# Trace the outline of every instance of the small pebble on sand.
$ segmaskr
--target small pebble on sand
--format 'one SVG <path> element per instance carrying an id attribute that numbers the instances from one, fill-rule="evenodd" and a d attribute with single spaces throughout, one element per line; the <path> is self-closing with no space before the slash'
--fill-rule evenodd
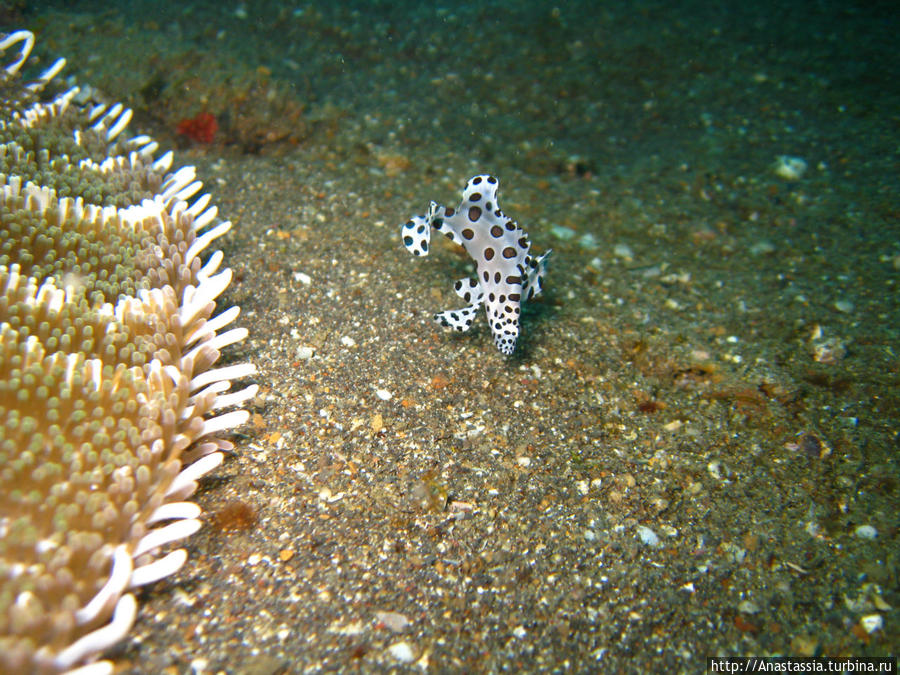
<path id="1" fill-rule="evenodd" d="M 638 537 L 642 543 L 650 547 L 657 547 L 659 544 L 659 538 L 653 530 L 645 526 L 637 526 L 636 530 Z"/>
<path id="2" fill-rule="evenodd" d="M 857 537 L 870 540 L 877 538 L 878 534 L 877 529 L 870 525 L 861 525 L 856 528 L 854 532 Z"/>
<path id="3" fill-rule="evenodd" d="M 791 181 L 800 179 L 804 174 L 808 167 L 807 162 L 801 158 L 784 155 L 777 158 L 773 166 L 774 173 L 781 178 Z"/>
<path id="4" fill-rule="evenodd" d="M 411 663 L 415 657 L 411 646 L 407 642 L 403 641 L 394 644 L 389 647 L 387 651 L 392 658 L 401 663 Z"/>

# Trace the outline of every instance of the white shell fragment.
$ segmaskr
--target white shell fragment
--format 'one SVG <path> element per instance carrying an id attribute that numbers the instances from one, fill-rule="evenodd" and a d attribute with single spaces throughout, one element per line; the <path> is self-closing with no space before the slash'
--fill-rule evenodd
<path id="1" fill-rule="evenodd" d="M 870 540 L 877 538 L 878 534 L 877 529 L 870 525 L 861 525 L 856 528 L 854 532 L 857 537 Z"/>
<path id="2" fill-rule="evenodd" d="M 870 614 L 860 618 L 860 624 L 866 633 L 870 634 L 883 629 L 883 617 L 879 614 Z"/>
<path id="3" fill-rule="evenodd" d="M 792 181 L 800 179 L 805 173 L 808 167 L 807 162 L 801 158 L 784 155 L 777 158 L 773 166 L 773 170 L 776 175 L 786 180 Z"/>
<path id="4" fill-rule="evenodd" d="M 388 652 L 392 658 L 401 663 L 411 663 L 415 657 L 414 652 L 408 642 L 403 641 L 394 644 L 388 647 Z"/>
<path id="5" fill-rule="evenodd" d="M 653 548 L 659 546 L 659 537 L 651 528 L 640 525 L 636 527 L 636 532 L 641 542 L 646 545 Z"/>

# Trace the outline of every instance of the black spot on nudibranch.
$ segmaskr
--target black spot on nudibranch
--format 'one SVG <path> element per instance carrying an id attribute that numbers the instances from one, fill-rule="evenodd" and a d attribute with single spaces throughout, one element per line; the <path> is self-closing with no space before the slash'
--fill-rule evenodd
<path id="1" fill-rule="evenodd" d="M 495 184 L 497 183 L 497 179 L 496 178 L 492 176 L 488 176 L 487 181 L 487 182 L 491 184 Z"/>
<path id="2" fill-rule="evenodd" d="M 479 220 L 482 214 L 482 209 L 477 206 L 472 206 L 469 208 L 468 215 L 469 219 L 473 222 L 475 222 Z"/>
<path id="3" fill-rule="evenodd" d="M 455 211 L 456 210 L 452 207 L 446 207 L 445 210 L 445 215 L 446 217 L 450 217 L 454 215 Z"/>
<path id="4" fill-rule="evenodd" d="M 472 181 L 472 185 L 477 185 L 481 183 L 481 176 L 476 176 Z"/>
<path id="5" fill-rule="evenodd" d="M 408 247 L 412 245 L 414 240 L 411 236 L 405 236 L 403 239 L 404 246 Z"/>
<path id="6" fill-rule="evenodd" d="M 515 258 L 516 254 L 516 250 L 512 247 L 505 247 L 502 252 L 503 257 L 507 259 Z"/>
<path id="7" fill-rule="evenodd" d="M 463 238 L 467 240 L 471 240 L 474 236 L 474 232 L 471 228 L 466 228 L 462 230 L 461 234 Z M 476 209 L 478 208 L 476 207 L 472 207 Z"/>
<path id="8" fill-rule="evenodd" d="M 498 225 L 493 225 L 490 231 L 490 233 L 493 237 L 498 238 L 503 235 L 503 229 Z"/>
<path id="9" fill-rule="evenodd" d="M 476 192 L 471 195 L 470 194 L 469 200 L 473 202 L 476 202 L 480 200 L 482 196 L 481 194 Z"/>
<path id="10" fill-rule="evenodd" d="M 489 247 L 485 248 L 485 249 L 483 254 L 486 261 L 490 261 L 494 258 L 495 252 L 493 248 Z"/>

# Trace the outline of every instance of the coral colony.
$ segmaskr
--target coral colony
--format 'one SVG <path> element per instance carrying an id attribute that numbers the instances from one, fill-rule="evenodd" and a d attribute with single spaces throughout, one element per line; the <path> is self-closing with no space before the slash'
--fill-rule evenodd
<path id="1" fill-rule="evenodd" d="M 476 279 L 465 278 L 454 283 L 455 292 L 469 305 L 462 309 L 445 311 L 434 315 L 434 319 L 442 325 L 463 332 L 470 328 L 480 305 L 484 304 L 495 345 L 505 356 L 513 353 L 518 335 L 521 302 L 540 294 L 549 251 L 535 259 L 530 254 L 530 242 L 526 233 L 500 210 L 497 195 L 500 181 L 492 175 L 480 175 L 468 180 L 459 209 L 441 206 L 432 201 L 426 216 L 413 216 L 402 228 L 403 245 L 416 256 L 428 256 L 432 227 L 463 247 L 476 263 Z"/>
<path id="2" fill-rule="evenodd" d="M 246 328 L 227 328 L 239 315 L 237 306 L 216 313 L 217 299 L 232 280 L 220 250 L 205 256 L 207 246 L 230 229 L 230 222 L 220 222 L 191 166 L 171 172 L 172 152 L 154 159 L 157 144 L 145 135 L 129 138 L 124 134 L 132 113 L 119 105 L 75 106 L 76 87 L 54 96 L 53 78 L 65 64 L 61 58 L 31 83 L 18 75 L 34 44 L 34 34 L 23 30 L 0 36 L 0 55 L 17 52 L 0 71 L 0 673 L 111 673 L 114 665 L 97 657 L 128 634 L 137 612 L 134 589 L 174 573 L 186 562 L 186 550 L 171 547 L 198 530 L 200 507 L 186 499 L 197 489 L 197 480 L 220 464 L 231 444 L 220 435 L 247 420 L 248 411 L 234 409 L 256 393 L 255 385 L 227 394 L 232 382 L 255 373 L 252 363 L 214 368 L 222 349 L 247 337 Z"/>

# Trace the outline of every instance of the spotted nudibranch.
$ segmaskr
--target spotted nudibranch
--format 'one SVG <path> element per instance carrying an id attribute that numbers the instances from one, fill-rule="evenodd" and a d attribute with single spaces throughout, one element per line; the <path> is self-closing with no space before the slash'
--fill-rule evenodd
<path id="1" fill-rule="evenodd" d="M 483 302 L 495 345 L 505 356 L 513 353 L 518 335 L 521 304 L 541 292 L 549 251 L 537 258 L 530 256 L 530 242 L 526 233 L 500 210 L 497 198 L 499 179 L 489 175 L 478 175 L 469 180 L 465 188 L 460 206 L 456 209 L 439 205 L 432 201 L 426 215 L 412 217 L 402 228 L 403 245 L 416 256 L 428 256 L 432 227 L 463 247 L 476 262 L 476 279 L 465 278 L 456 282 L 454 288 L 457 295 L 470 304 L 465 308 L 437 313 L 433 318 L 442 325 L 463 332 L 471 327 L 479 307 Z"/>

